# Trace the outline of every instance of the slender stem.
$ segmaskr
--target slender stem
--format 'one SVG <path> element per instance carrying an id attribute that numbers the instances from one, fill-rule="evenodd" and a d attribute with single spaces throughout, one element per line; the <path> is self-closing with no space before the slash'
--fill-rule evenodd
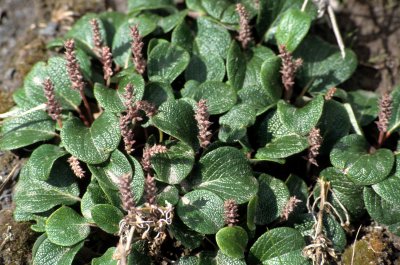
<path id="1" fill-rule="evenodd" d="M 89 125 L 90 127 L 90 124 L 79 108 L 74 109 L 78 112 L 79 118 L 83 121 L 84 125 L 88 127 Z"/>
<path id="2" fill-rule="evenodd" d="M 380 148 L 386 139 L 386 135 L 387 133 L 383 131 L 381 131 L 379 132 L 378 143 L 377 148 Z"/>
<path id="3" fill-rule="evenodd" d="M 309 0 L 305 0 L 303 3 L 302 8 L 301 6 L 301 11 L 304 12 L 308 3 Z"/>
<path id="4" fill-rule="evenodd" d="M 331 21 L 333 29 L 338 45 L 341 52 L 342 58 L 345 59 L 345 46 L 337 23 L 335 14 L 333 8 L 329 4 L 327 8 L 329 16 L 329 17 Z"/>
<path id="5" fill-rule="evenodd" d="M 109 77 L 105 80 L 106 82 L 106 86 L 109 87 L 111 82 L 111 78 Z"/>
<path id="6" fill-rule="evenodd" d="M 91 110 L 88 102 L 83 90 L 80 90 L 80 94 L 84 104 L 86 110 L 88 115 L 88 120 L 90 124 L 93 123 L 93 118 Z"/>
<path id="7" fill-rule="evenodd" d="M 62 126 L 62 122 L 61 118 L 58 118 L 57 121 L 58 125 L 60 128 L 61 130 Z"/>

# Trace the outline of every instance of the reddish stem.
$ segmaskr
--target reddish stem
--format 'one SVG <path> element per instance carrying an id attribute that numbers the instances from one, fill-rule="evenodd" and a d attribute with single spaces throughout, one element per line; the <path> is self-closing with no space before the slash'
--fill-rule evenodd
<path id="1" fill-rule="evenodd" d="M 88 102 L 83 90 L 80 90 L 80 94 L 84 104 L 86 110 L 88 115 L 89 124 L 92 124 L 93 122 L 93 118 L 91 110 Z"/>

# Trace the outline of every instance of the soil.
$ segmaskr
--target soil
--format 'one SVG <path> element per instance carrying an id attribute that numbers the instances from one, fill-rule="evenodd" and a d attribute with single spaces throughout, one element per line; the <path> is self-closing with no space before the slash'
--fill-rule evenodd
<path id="1" fill-rule="evenodd" d="M 36 61 L 45 60 L 49 55 L 45 48 L 46 42 L 65 33 L 77 18 L 88 12 L 100 12 L 109 9 L 122 11 L 126 10 L 126 0 L 0 0 L 0 113 L 4 112 L 12 106 L 11 92 L 22 85 L 22 78 Z M 392 89 L 400 83 L 400 0 L 342 0 L 342 4 L 337 11 L 337 18 L 346 46 L 354 50 L 359 60 L 359 66 L 351 79 L 341 86 L 347 89 L 363 89 L 381 92 Z M 12 219 L 12 200 L 10 199 L 17 175 L 15 170 L 10 176 L 13 167 L 21 163 L 10 152 L 0 153 L 0 253 L 0 264 L 27 264 L 30 259 L 30 250 L 35 237 L 28 224 L 15 223 Z M 400 253 L 400 240 L 386 231 L 377 231 L 372 225 L 362 231 L 356 248 L 366 247 L 389 253 Z M 333 43 L 336 43 L 332 32 L 323 18 L 315 30 Z M 377 264 L 399 264 L 382 262 L 390 256 L 378 255 L 367 251 L 365 256 L 370 256 L 379 260 Z M 350 245 L 346 253 L 353 250 Z M 355 238 L 349 239 L 349 246 Z M 369 264 L 364 259 L 361 264 Z"/>

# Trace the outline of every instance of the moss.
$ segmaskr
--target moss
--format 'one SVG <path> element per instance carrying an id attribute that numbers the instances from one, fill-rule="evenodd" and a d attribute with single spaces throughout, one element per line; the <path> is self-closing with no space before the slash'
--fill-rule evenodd
<path id="1" fill-rule="evenodd" d="M 30 264 L 31 256 L 31 250 L 34 240 L 34 232 L 30 230 L 30 223 L 18 223 L 13 220 L 11 210 L 2 210 L 0 213 L 0 240 L 2 249 L 0 249 L 0 264 L 17 265 Z"/>

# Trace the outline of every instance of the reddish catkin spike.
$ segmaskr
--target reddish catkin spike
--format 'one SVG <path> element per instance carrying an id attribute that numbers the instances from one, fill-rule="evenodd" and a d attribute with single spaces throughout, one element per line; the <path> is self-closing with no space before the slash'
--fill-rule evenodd
<path id="1" fill-rule="evenodd" d="M 155 203 L 156 196 L 157 190 L 155 179 L 149 172 L 146 177 L 145 188 L 146 197 L 146 201 L 151 205 L 154 205 Z"/>
<path id="2" fill-rule="evenodd" d="M 102 47 L 102 39 L 99 27 L 98 20 L 94 18 L 90 20 L 90 23 L 92 28 L 93 40 L 95 52 L 100 52 Z"/>
<path id="3" fill-rule="evenodd" d="M 307 159 L 308 159 L 308 162 L 316 166 L 318 166 L 318 164 L 316 160 L 316 158 L 319 154 L 319 150 L 321 146 L 323 140 L 320 134 L 320 129 L 316 128 L 313 128 L 310 132 L 308 137 L 308 141 L 309 145 L 310 145 Z"/>
<path id="4" fill-rule="evenodd" d="M 129 127 L 132 121 L 132 117 L 131 112 L 126 113 L 128 114 L 122 115 L 121 116 L 119 122 L 120 129 L 122 138 L 123 138 L 125 151 L 129 154 L 131 154 L 134 150 L 133 146 L 135 143 L 133 130 Z"/>
<path id="5" fill-rule="evenodd" d="M 146 65 L 146 61 L 144 60 L 142 51 L 144 44 L 142 40 L 142 36 L 139 33 L 138 26 L 136 25 L 132 27 L 131 28 L 131 39 L 132 37 L 131 49 L 133 56 L 133 61 L 135 65 L 135 67 L 138 73 L 142 75 L 145 71 Z"/>
<path id="6" fill-rule="evenodd" d="M 68 162 L 74 174 L 79 178 L 83 178 L 85 176 L 85 172 L 82 168 L 79 161 L 76 157 L 72 156 L 68 158 Z"/>
<path id="7" fill-rule="evenodd" d="M 154 145 L 151 147 L 146 146 L 143 150 L 143 155 L 141 163 L 145 172 L 149 172 L 151 168 L 151 157 L 155 155 L 156 154 L 163 153 L 167 152 L 167 148 L 165 146 L 161 145 Z"/>
<path id="8" fill-rule="evenodd" d="M 65 56 L 67 63 L 67 68 L 68 74 L 72 84 L 72 88 L 81 91 L 83 91 L 84 87 L 83 77 L 79 69 L 79 64 L 76 58 L 75 52 L 74 50 L 75 46 L 73 38 L 65 42 L 65 50 L 66 48 Z"/>
<path id="9" fill-rule="evenodd" d="M 282 60 L 281 72 L 282 76 L 282 82 L 284 86 L 285 90 L 285 94 L 284 97 L 286 101 L 290 100 L 292 93 L 294 82 L 294 80 L 296 72 L 302 64 L 303 62 L 301 58 L 294 60 L 291 53 L 287 51 L 286 46 L 283 45 L 279 46 L 279 52 L 280 52 L 279 56 Z"/>
<path id="10" fill-rule="evenodd" d="M 109 86 L 110 84 L 110 78 L 111 78 L 113 74 L 112 65 L 112 54 L 109 47 L 108 46 L 104 46 L 102 49 L 102 56 L 103 72 L 103 77 L 106 82 L 106 85 Z"/>
<path id="11" fill-rule="evenodd" d="M 240 20 L 239 25 L 240 26 L 239 31 L 239 36 L 236 38 L 241 42 L 243 49 L 247 48 L 249 43 L 252 41 L 252 37 L 251 30 L 249 23 L 249 18 L 248 13 L 244 6 L 242 4 L 238 3 L 236 6 L 236 10 L 239 15 Z"/>
<path id="12" fill-rule="evenodd" d="M 380 132 L 386 133 L 388 129 L 388 126 L 390 118 L 392 114 L 392 99 L 391 95 L 387 92 L 385 92 L 382 96 L 379 102 L 379 109 L 378 120 L 376 123 L 378 128 Z"/>
<path id="13" fill-rule="evenodd" d="M 132 191 L 130 186 L 131 180 L 131 175 L 129 174 L 123 174 L 119 179 L 119 191 L 123 209 L 127 212 L 128 212 L 128 215 L 134 213 L 136 210 L 136 204 L 134 200 Z"/>
<path id="14" fill-rule="evenodd" d="M 196 119 L 199 132 L 198 137 L 200 144 L 201 148 L 206 148 L 210 143 L 211 138 L 212 134 L 209 130 L 210 125 L 213 124 L 209 121 L 209 117 L 208 108 L 206 102 L 206 100 L 202 99 L 197 104 L 197 106 L 195 114 L 195 119 Z"/>
<path id="15" fill-rule="evenodd" d="M 337 88 L 336 87 L 332 87 L 334 88 L 330 88 L 326 93 L 325 96 L 325 100 L 331 100 L 336 92 Z"/>
<path id="16" fill-rule="evenodd" d="M 157 109 L 155 105 L 145 100 L 144 100 L 136 102 L 136 104 L 137 108 L 143 110 L 146 114 L 147 117 L 151 117 L 155 115 L 157 113 Z"/>
<path id="17" fill-rule="evenodd" d="M 292 196 L 288 201 L 283 210 L 282 209 L 281 218 L 284 220 L 288 220 L 289 216 L 294 210 L 298 203 L 303 202 L 295 197 L 297 196 Z"/>
<path id="18" fill-rule="evenodd" d="M 46 105 L 47 107 L 47 112 L 49 115 L 53 120 L 58 120 L 60 126 L 61 122 L 61 116 L 60 118 L 61 112 L 61 107 L 58 101 L 56 100 L 55 96 L 54 87 L 52 81 L 48 78 L 46 79 L 45 79 L 43 83 L 44 91 L 47 101 Z"/>
<path id="19" fill-rule="evenodd" d="M 238 206 L 235 200 L 231 199 L 229 199 L 224 202 L 224 206 L 225 224 L 227 224 L 229 226 L 235 226 L 239 221 L 238 216 L 239 218 L 238 211 Z"/>

